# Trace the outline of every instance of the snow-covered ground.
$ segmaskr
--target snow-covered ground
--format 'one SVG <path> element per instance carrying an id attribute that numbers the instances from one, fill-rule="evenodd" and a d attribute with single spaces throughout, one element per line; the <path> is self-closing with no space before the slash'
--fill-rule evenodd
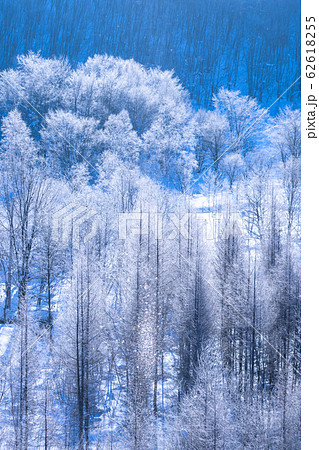
<path id="1" fill-rule="evenodd" d="M 12 325 L 1 325 L 0 330 L 0 356 L 1 358 L 4 354 L 5 355 L 7 349 L 14 329 L 14 326 Z"/>

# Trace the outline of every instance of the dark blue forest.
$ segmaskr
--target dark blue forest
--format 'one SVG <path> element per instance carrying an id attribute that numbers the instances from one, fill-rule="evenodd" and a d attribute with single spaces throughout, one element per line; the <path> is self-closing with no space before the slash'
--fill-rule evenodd
<path id="1" fill-rule="evenodd" d="M 231 89 L 239 89 L 243 93 L 254 97 L 265 106 L 281 94 L 300 74 L 300 2 L 296 0 L 136 0 L 63 0 L 0 0 L 0 69 L 11 67 L 16 63 L 16 56 L 30 51 L 41 52 L 42 56 L 67 56 L 73 64 L 86 61 L 88 57 L 97 54 L 107 54 L 128 59 L 132 58 L 138 62 L 149 67 L 158 66 L 164 70 L 173 70 L 191 94 L 194 107 L 211 108 L 212 95 L 222 86 Z M 300 100 L 300 84 L 296 84 L 285 96 L 285 100 L 299 107 Z"/>

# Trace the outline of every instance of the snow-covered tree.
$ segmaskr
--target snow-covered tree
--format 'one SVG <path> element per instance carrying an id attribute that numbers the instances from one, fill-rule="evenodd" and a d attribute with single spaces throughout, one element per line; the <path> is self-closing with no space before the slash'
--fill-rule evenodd
<path id="1" fill-rule="evenodd" d="M 41 131 L 42 145 L 41 145 L 43 154 L 49 158 L 54 169 L 60 172 L 68 173 L 68 172 L 74 164 L 81 162 L 89 163 L 89 167 L 92 169 L 93 164 L 98 152 L 99 146 L 99 141 L 97 131 L 97 121 L 92 118 L 85 118 L 79 117 L 71 113 L 58 110 L 59 111 L 49 113 L 46 117 L 45 124 Z"/>

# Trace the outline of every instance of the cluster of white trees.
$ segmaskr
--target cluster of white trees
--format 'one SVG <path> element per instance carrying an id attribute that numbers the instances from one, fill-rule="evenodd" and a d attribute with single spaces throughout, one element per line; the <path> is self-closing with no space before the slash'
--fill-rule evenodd
<path id="1" fill-rule="evenodd" d="M 300 439 L 300 270 L 299 266 L 300 112 L 287 108 L 271 119 L 254 99 L 223 89 L 213 98 L 213 110 L 193 111 L 179 82 L 171 73 L 146 69 L 134 62 L 98 55 L 74 71 L 65 60 L 47 60 L 32 54 L 20 58 L 18 68 L 2 72 L 0 87 L 0 106 L 2 113 L 0 164 L 0 232 L 1 330 L 11 328 L 11 338 L 0 360 L 1 380 L 0 390 L 1 442 L 8 448 L 198 449 L 269 448 L 298 449 Z M 87 243 L 83 238 L 77 246 L 71 230 L 68 240 L 56 238 L 54 214 L 66 205 L 76 204 L 96 211 L 96 215 L 81 226 L 80 235 L 84 238 L 94 226 L 96 233 Z M 222 212 L 221 234 L 214 240 L 206 240 L 199 223 L 189 213 L 198 212 L 197 197 L 207 202 L 202 212 Z M 123 213 L 141 213 L 148 218 L 127 220 L 127 239 L 119 239 L 119 221 Z M 191 237 L 172 231 L 172 216 L 189 218 L 183 222 Z M 153 219 L 161 213 L 162 237 L 154 233 Z M 204 193 L 195 197 L 189 193 L 198 176 L 197 192 Z M 234 210 L 243 220 L 231 221 Z"/>

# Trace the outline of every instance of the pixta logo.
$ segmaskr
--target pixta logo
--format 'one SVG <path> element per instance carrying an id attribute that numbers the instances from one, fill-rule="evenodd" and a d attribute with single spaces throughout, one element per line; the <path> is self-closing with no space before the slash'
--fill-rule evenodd
<path id="1" fill-rule="evenodd" d="M 96 221 L 97 212 L 93 209 L 73 202 L 66 205 L 61 209 L 55 212 L 52 217 L 52 231 L 53 239 L 67 245 L 72 238 L 72 242 L 73 248 L 78 249 L 80 248 L 81 243 L 86 243 L 92 239 L 97 233 L 97 219 Z"/>
<path id="2" fill-rule="evenodd" d="M 174 213 L 165 214 L 165 216 L 161 213 L 148 213 L 133 212 L 129 213 L 120 213 L 118 219 L 118 233 L 119 239 L 124 240 L 131 236 L 147 235 L 151 232 L 155 239 L 160 239 L 173 240 L 179 237 L 187 240 L 195 238 L 195 233 L 201 235 L 203 239 L 208 241 L 222 239 L 226 239 L 232 235 L 240 235 L 243 228 L 241 213 L 237 212 L 227 213 L 187 213 L 179 216 Z"/>

